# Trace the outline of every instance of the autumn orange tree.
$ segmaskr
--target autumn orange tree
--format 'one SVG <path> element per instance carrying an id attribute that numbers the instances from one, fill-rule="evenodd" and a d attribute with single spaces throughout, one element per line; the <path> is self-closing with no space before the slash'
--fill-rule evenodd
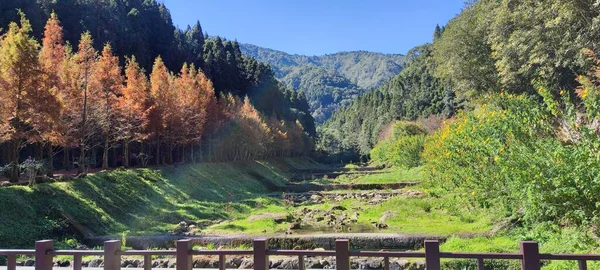
<path id="1" fill-rule="evenodd" d="M 60 104 L 55 110 L 56 117 L 48 118 L 41 132 L 41 139 L 48 144 L 48 175 L 51 176 L 54 168 L 53 159 L 55 153 L 54 146 L 64 145 L 64 126 L 62 126 L 60 120 L 63 114 L 63 103 L 65 99 L 64 86 L 61 79 L 61 70 L 63 66 L 63 62 L 65 57 L 65 50 L 63 36 L 63 30 L 55 13 L 53 12 L 48 20 L 46 24 L 42 42 L 42 47 L 39 56 L 42 77 L 40 82 L 43 89 L 48 89 Z"/>
<path id="2" fill-rule="evenodd" d="M 269 128 L 255 107 L 251 104 L 250 99 L 246 96 L 237 112 L 238 116 L 236 117 L 241 130 L 241 135 L 234 159 L 250 160 L 257 158 L 264 158 L 269 144 L 271 143 L 268 133 L 270 132 Z"/>
<path id="3" fill-rule="evenodd" d="M 100 107 L 98 111 L 98 124 L 101 131 L 101 139 L 103 143 L 102 168 L 107 169 L 109 165 L 109 150 L 115 145 L 111 144 L 115 141 L 118 121 L 116 121 L 117 117 L 117 107 L 121 94 L 123 86 L 123 78 L 121 74 L 121 70 L 118 57 L 113 54 L 111 46 L 107 43 L 103 49 L 101 54 L 98 60 L 95 64 L 90 81 L 91 95 L 97 100 Z"/>
<path id="4" fill-rule="evenodd" d="M 146 139 L 144 130 L 147 124 L 149 91 L 149 81 L 137 62 L 135 56 L 127 59 L 125 74 L 126 79 L 121 98 L 119 99 L 118 108 L 120 119 L 118 126 L 117 139 L 123 141 L 123 165 L 129 168 L 131 154 L 130 147 L 132 142 L 141 142 Z"/>
<path id="5" fill-rule="evenodd" d="M 201 99 L 198 82 L 196 79 L 196 70 L 194 66 L 188 66 L 186 62 L 182 68 L 179 75 L 175 80 L 176 102 L 176 106 L 179 113 L 179 119 L 176 119 L 183 125 L 175 127 L 173 141 L 178 143 L 180 149 L 180 160 L 186 160 L 185 149 L 187 146 L 191 146 L 199 141 L 202 135 L 206 112 L 200 105 Z M 189 155 L 193 155 L 192 150 Z"/>
<path id="6" fill-rule="evenodd" d="M 210 154 L 210 148 L 213 144 L 210 144 L 212 134 L 214 134 L 214 130 L 218 129 L 223 120 L 221 112 L 217 101 L 213 84 L 200 68 L 196 74 L 196 78 L 198 85 L 198 89 L 200 96 L 199 109 L 205 111 L 205 116 L 202 134 L 203 138 L 197 138 L 196 144 L 197 142 L 198 153 L 193 153 L 191 157 L 193 161 L 197 161 L 197 156 L 201 160 L 203 155 L 201 142 L 206 138 L 209 143 L 207 144 Z M 192 152 L 194 147 L 192 146 Z"/>
<path id="7" fill-rule="evenodd" d="M 81 35 L 77 53 L 74 57 L 74 63 L 77 74 L 77 79 L 76 83 L 78 89 L 81 93 L 78 97 L 79 104 L 81 109 L 80 112 L 79 126 L 76 135 L 78 137 L 80 156 L 78 162 L 78 169 L 81 174 L 88 165 L 86 159 L 86 152 L 89 148 L 94 135 L 96 135 L 95 128 L 97 126 L 91 126 L 88 122 L 91 115 L 94 119 L 98 110 L 96 102 L 89 102 L 93 99 L 90 94 L 89 83 L 98 57 L 98 53 L 93 46 L 93 41 L 90 32 L 86 32 Z M 89 121 L 92 123 L 98 123 L 95 121 Z M 95 106 L 90 106 L 91 103 Z"/>
<path id="8" fill-rule="evenodd" d="M 19 12 L 21 17 L 20 25 L 15 22 L 11 23 L 7 33 L 3 35 L 0 44 L 0 101 L 0 140 L 9 144 L 10 180 L 17 181 L 19 176 L 19 152 L 27 142 L 40 142 L 42 134 L 45 130 L 41 128 L 54 117 L 57 104 L 55 97 L 51 94 L 49 89 L 41 87 L 41 70 L 38 57 L 39 44 L 31 35 L 32 27 L 23 13 Z"/>
<path id="9" fill-rule="evenodd" d="M 7 32 L 0 37 L 0 108 L 0 146 L 4 155 L 1 159 L 9 161 L 11 182 L 19 179 L 19 154 L 24 147 L 28 152 L 37 151 L 39 158 L 44 158 L 44 147 L 47 147 L 48 171 L 52 175 L 55 155 L 62 153 L 62 168 L 67 169 L 76 164 L 81 174 L 91 165 L 100 165 L 94 161 L 101 156 L 101 168 L 117 165 L 122 154 L 123 166 L 130 166 L 130 157 L 137 157 L 137 161 L 144 165 L 149 158 L 149 149 L 156 153 L 152 158 L 155 164 L 195 161 L 207 155 L 211 160 L 244 160 L 293 155 L 306 151 L 306 132 L 292 112 L 285 114 L 282 109 L 296 102 L 285 97 L 289 94 L 282 93 L 273 78 L 267 76 L 261 88 L 272 97 L 267 100 L 253 100 L 246 89 L 237 94 L 221 90 L 219 100 L 212 82 L 202 69 L 184 63 L 179 73 L 174 74 L 168 70 L 161 57 L 156 57 L 149 78 L 134 57 L 127 58 L 124 71 L 110 44 L 105 44 L 100 54 L 94 47 L 90 32 L 82 33 L 76 49 L 64 41 L 62 28 L 56 14 L 52 13 L 45 26 L 41 46 L 31 35 L 31 25 L 21 12 L 21 23 L 11 23 Z M 263 114 L 279 97 L 281 104 L 274 104 L 270 114 Z"/>
<path id="10" fill-rule="evenodd" d="M 271 144 L 269 148 L 271 152 L 270 155 L 274 157 L 279 157 L 284 156 L 285 152 L 291 147 L 288 140 L 288 135 L 285 129 L 285 123 L 273 115 L 268 118 L 267 123 L 270 128 L 270 133 L 269 135 L 271 139 Z"/>
<path id="11" fill-rule="evenodd" d="M 62 139 L 63 155 L 62 169 L 71 169 L 73 164 L 71 158 L 72 152 L 80 146 L 80 139 L 79 132 L 81 128 L 81 118 L 82 114 L 81 110 L 83 102 L 83 93 L 79 84 L 79 72 L 75 57 L 72 47 L 67 44 L 64 48 L 64 56 L 62 61 L 59 75 L 62 86 L 59 97 L 61 98 L 62 108 L 58 126 L 60 135 Z"/>
<path id="12" fill-rule="evenodd" d="M 151 137 L 154 141 L 155 151 L 155 155 L 154 159 L 156 164 L 161 164 L 161 140 L 166 135 L 164 134 L 167 130 L 167 123 L 169 118 L 168 114 L 172 114 L 174 109 L 172 98 L 169 92 L 171 81 L 170 75 L 161 57 L 156 57 L 150 77 L 151 86 L 150 95 L 151 98 L 148 119 L 148 131 Z"/>

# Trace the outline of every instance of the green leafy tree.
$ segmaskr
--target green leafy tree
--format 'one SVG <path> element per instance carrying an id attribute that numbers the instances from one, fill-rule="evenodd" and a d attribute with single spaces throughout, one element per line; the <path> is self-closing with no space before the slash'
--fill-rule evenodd
<path id="1" fill-rule="evenodd" d="M 488 43 L 492 14 L 496 5 L 495 1 L 484 0 L 467 5 L 460 14 L 449 21 L 441 35 L 434 40 L 433 49 L 434 60 L 437 64 L 436 69 L 436 76 L 452 81 L 455 91 L 460 98 L 469 97 L 475 97 L 481 93 L 499 89 L 498 77 L 491 47 Z"/>
<path id="2" fill-rule="evenodd" d="M 502 88 L 518 93 L 527 91 L 534 92 L 533 85 L 533 79 L 542 79 L 553 89 L 573 89 L 576 75 L 584 73 L 587 69 L 584 55 L 582 49 L 587 48 L 596 50 L 599 45 L 600 29 L 597 25 L 600 13 L 594 0 L 571 1 L 551 0 L 536 1 L 532 0 L 523 1 L 503 0 L 493 11 L 494 15 L 490 25 L 490 33 L 488 39 L 498 72 Z"/>

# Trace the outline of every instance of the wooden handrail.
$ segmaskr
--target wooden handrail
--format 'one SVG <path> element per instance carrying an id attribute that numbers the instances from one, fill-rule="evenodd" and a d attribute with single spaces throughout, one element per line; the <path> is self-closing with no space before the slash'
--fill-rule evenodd
<path id="1" fill-rule="evenodd" d="M 353 250 L 355 251 L 350 251 L 350 256 L 363 257 L 385 257 L 402 258 L 400 257 L 407 258 L 425 258 L 425 253 L 423 252 L 413 252 L 405 251 L 407 252 L 393 251 L 361 251 Z"/>
<path id="2" fill-rule="evenodd" d="M 597 261 L 595 260 L 600 260 L 600 255 L 590 254 L 540 254 L 540 259 L 545 260 L 592 260 Z"/>
<path id="3" fill-rule="evenodd" d="M 511 253 L 462 253 L 444 252 L 440 252 L 440 257 L 443 258 L 467 259 L 515 259 L 519 260 L 523 258 L 523 254 Z"/>
<path id="4" fill-rule="evenodd" d="M 253 251 L 251 250 L 192 250 L 191 252 L 190 250 L 190 255 L 204 255 L 208 256 L 215 255 L 253 255 Z"/>
<path id="5" fill-rule="evenodd" d="M 325 250 L 321 251 L 315 250 L 281 250 L 274 249 L 266 251 L 267 255 L 286 256 L 335 256 L 336 252 L 332 250 Z"/>
<path id="6" fill-rule="evenodd" d="M 35 250 L 33 249 L 0 249 L 0 256 L 5 256 L 13 254 L 18 255 L 35 255 Z"/>
<path id="7" fill-rule="evenodd" d="M 521 260 L 523 270 L 539 270 L 541 260 L 568 260 L 577 261 L 580 270 L 587 270 L 587 261 L 600 261 L 600 254 L 540 254 L 537 242 L 528 241 L 520 242 L 521 253 L 477 253 L 443 252 L 439 251 L 439 240 L 425 240 L 425 252 L 401 251 L 372 251 L 350 250 L 350 242 L 346 239 L 336 240 L 335 250 L 296 250 L 268 249 L 268 239 L 255 239 L 253 250 L 192 250 L 192 240 L 187 239 L 177 241 L 177 248 L 170 250 L 121 250 L 121 241 L 113 240 L 105 242 L 104 250 L 54 250 L 52 240 L 37 241 L 34 249 L 0 249 L 0 256 L 7 256 L 7 270 L 15 270 L 17 255 L 35 256 L 36 264 L 35 270 L 52 270 L 52 256 L 63 255 L 74 257 L 74 269 L 81 269 L 81 256 L 104 256 L 104 269 L 120 270 L 121 256 L 144 256 L 144 269 L 151 269 L 152 256 L 175 256 L 177 261 L 177 270 L 192 270 L 192 257 L 198 255 L 219 256 L 219 269 L 225 269 L 226 257 L 234 255 L 243 256 L 254 256 L 254 270 L 266 270 L 269 266 L 268 256 L 298 256 L 298 268 L 304 270 L 304 261 L 306 257 L 336 257 L 336 269 L 349 270 L 351 257 L 380 257 L 384 259 L 384 269 L 388 270 L 390 266 L 390 258 L 425 258 L 427 270 L 440 270 L 440 259 L 469 259 L 476 260 L 478 269 L 484 269 L 484 260 Z"/>

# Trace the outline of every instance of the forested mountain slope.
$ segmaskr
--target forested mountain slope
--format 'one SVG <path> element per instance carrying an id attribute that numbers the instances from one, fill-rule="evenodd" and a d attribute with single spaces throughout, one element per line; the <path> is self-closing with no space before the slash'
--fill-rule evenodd
<path id="1" fill-rule="evenodd" d="M 354 99 L 364 92 L 364 90 L 344 77 L 328 69 L 318 67 L 306 66 L 302 66 L 293 70 L 281 79 L 282 82 L 287 82 L 287 87 L 295 89 L 300 89 L 300 93 L 306 96 L 313 116 L 317 122 L 322 122 L 330 117 L 333 112 L 338 108 L 345 107 Z"/>
<path id="2" fill-rule="evenodd" d="M 277 78 L 285 85 L 304 93 L 309 100 L 311 111 L 317 122 L 322 122 L 329 118 L 335 109 L 345 106 L 358 95 L 379 86 L 400 72 L 405 62 L 405 56 L 398 54 L 384 54 L 364 51 L 344 52 L 320 56 L 314 56 L 294 55 L 249 44 L 240 44 L 243 53 L 254 57 L 259 61 L 269 64 L 275 72 Z"/>
<path id="3" fill-rule="evenodd" d="M 394 119 L 414 119 L 435 114 L 441 114 L 448 117 L 454 113 L 456 106 L 453 93 L 449 83 L 434 77 L 434 64 L 432 60 L 432 47 L 430 43 L 411 49 L 407 55 L 409 62 L 399 74 L 377 89 L 363 95 L 352 101 L 350 105 L 337 111 L 331 118 L 320 127 L 320 148 L 331 153 L 340 153 L 348 157 L 367 156 L 372 148 L 378 141 L 380 131 Z"/>

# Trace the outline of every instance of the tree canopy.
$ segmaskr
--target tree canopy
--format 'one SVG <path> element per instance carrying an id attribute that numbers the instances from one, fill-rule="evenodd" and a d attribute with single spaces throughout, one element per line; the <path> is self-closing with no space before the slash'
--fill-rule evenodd
<path id="1" fill-rule="evenodd" d="M 170 163 L 203 160 L 237 160 L 309 154 L 313 150 L 316 131 L 305 95 L 287 89 L 276 80 L 270 67 L 242 54 L 238 43 L 218 38 L 205 38 L 199 23 L 183 31 L 172 27 L 169 13 L 163 5 L 151 0 L 142 1 L 80 1 L 72 2 L 38 1 L 31 17 L 45 18 L 45 11 L 53 9 L 44 28 L 41 45 L 36 38 L 34 28 L 23 12 L 18 13 L 20 23 L 10 22 L 0 40 L 0 94 L 4 102 L 0 106 L 0 164 L 9 164 L 9 175 L 14 182 L 19 176 L 18 165 L 24 158 L 23 151 L 45 160 L 51 173 L 55 165 L 66 170 L 76 165 L 81 173 L 90 167 L 107 167 Z M 146 39 L 159 37 L 167 32 L 143 36 L 146 29 L 170 31 L 171 45 Z M 110 17 L 111 21 L 93 21 L 71 12 L 78 9 L 93 18 Z M 164 25 L 146 25 L 157 14 Z M 85 27 L 76 41 L 70 41 L 81 26 Z M 150 69 L 145 69 L 149 55 L 155 55 Z M 137 35 L 124 42 L 119 38 L 128 33 Z M 32 3 L 25 1 L 19 5 L 30 10 Z M 135 51 L 126 42 L 140 42 Z M 119 26 L 127 17 L 129 24 L 123 29 Z M 82 20 L 74 26 L 72 15 Z M 1 5 L 0 10 L 9 14 L 4 8 L 12 5 Z M 62 163 L 58 165 L 56 157 L 62 157 Z M 124 10 L 129 10 L 126 17 L 122 17 Z"/>

